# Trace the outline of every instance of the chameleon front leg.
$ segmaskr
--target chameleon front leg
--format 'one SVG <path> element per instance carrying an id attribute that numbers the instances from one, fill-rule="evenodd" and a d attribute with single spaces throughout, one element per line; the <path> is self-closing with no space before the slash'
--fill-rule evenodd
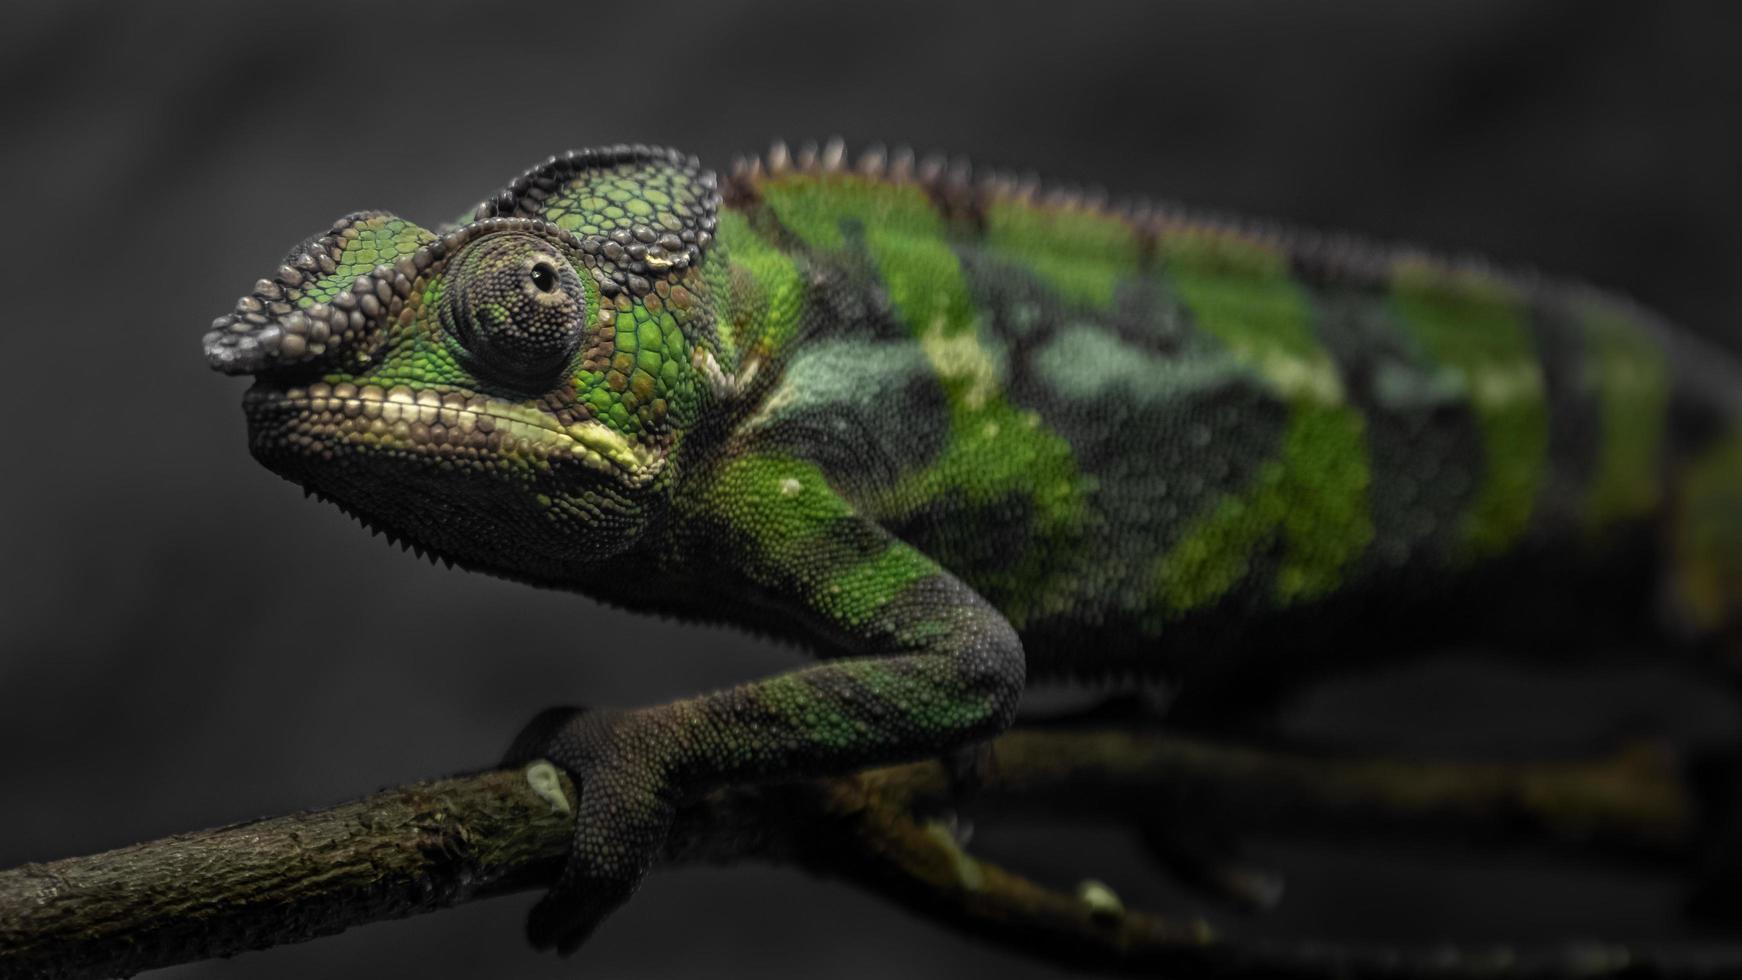
<path id="1" fill-rule="evenodd" d="M 636 888 L 659 850 L 677 803 L 718 785 L 848 773 L 864 767 L 949 753 L 1001 732 L 1013 718 L 1026 675 L 1022 647 L 1013 627 L 980 596 L 925 556 L 854 512 L 810 463 L 784 456 L 757 454 L 729 463 L 698 493 L 676 539 L 685 564 L 705 563 L 718 591 L 792 617 L 826 654 L 842 659 L 661 706 L 624 711 L 563 712 L 543 715 L 516 741 L 515 758 L 544 757 L 571 773 L 581 793 L 569 863 L 555 888 L 533 910 L 528 929 L 534 945 L 571 952 Z"/>

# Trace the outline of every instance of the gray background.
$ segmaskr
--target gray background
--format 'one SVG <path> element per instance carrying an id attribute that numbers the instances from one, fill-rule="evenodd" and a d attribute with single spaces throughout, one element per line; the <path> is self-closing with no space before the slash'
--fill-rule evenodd
<path id="1" fill-rule="evenodd" d="M 720 166 L 776 136 L 896 140 L 1132 193 L 1489 253 L 1614 285 L 1734 348 L 1742 299 L 1742 150 L 1734 136 L 1742 83 L 1727 6 L 1589 2 L 1175 2 L 1122 5 L 1076 0 L 1056 5 L 676 3 L 361 6 L 69 4 L 0 14 L 0 185 L 12 207 L 0 254 L 6 324 L 0 332 L 0 507 L 0 866 L 87 852 L 153 836 L 342 799 L 490 760 L 535 708 L 560 701 L 650 703 L 785 667 L 794 655 L 732 633 L 639 619 L 569 597 L 434 568 L 382 546 L 247 458 L 237 382 L 206 372 L 197 345 L 203 328 L 297 241 L 349 210 L 383 206 L 429 225 L 456 214 L 539 158 L 564 147 L 623 141 L 670 142 Z M 179 971 L 203 977 L 412 974 L 429 976 L 1052 975 L 1052 970 L 960 939 L 836 885 L 781 871 L 744 868 L 659 874 L 572 964 L 533 956 L 519 941 L 521 897 Z M 1671 883 L 1640 871 L 1588 873 L 1517 855 L 1473 857 L 1401 846 L 1355 852 L 1268 844 L 1260 851 L 1294 873 L 1284 910 L 1239 928 L 1268 935 L 1395 939 L 1678 936 Z M 1305 736 L 1435 750 L 1566 749 L 1602 736 L 1652 727 L 1735 734 L 1733 712 L 1663 669 L 1559 675 L 1438 660 L 1396 675 L 1340 683 L 1302 700 L 1288 723 Z M 1098 875 L 1133 899 L 1176 909 L 1196 903 L 1156 884 L 1121 834 L 1103 829 L 1069 839 L 989 825 L 984 847 L 1059 884 Z"/>

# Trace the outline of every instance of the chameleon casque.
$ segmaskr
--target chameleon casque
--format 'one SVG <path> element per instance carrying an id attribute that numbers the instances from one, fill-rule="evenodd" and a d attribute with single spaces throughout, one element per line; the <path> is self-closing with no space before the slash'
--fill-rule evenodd
<path id="1" fill-rule="evenodd" d="M 976 746 L 1010 724 L 1027 682 L 1053 677 L 1163 679 L 1177 686 L 1181 717 L 1217 718 L 1220 693 L 1288 676 L 1317 661 L 1401 653 L 1452 630 L 1490 628 L 1523 596 L 1564 595 L 1641 608 L 1669 637 L 1722 637 L 1742 610 L 1742 370 L 1639 308 L 1591 289 L 1402 249 L 1095 201 L 874 151 L 853 162 L 835 145 L 795 156 L 781 146 L 722 180 L 679 152 L 631 145 L 569 152 L 526 172 L 460 224 L 434 232 L 383 211 L 354 213 L 297 248 L 203 338 L 213 368 L 256 378 L 244 402 L 254 456 L 386 534 L 464 567 L 689 619 L 728 622 L 796 641 L 822 656 L 816 666 L 651 708 L 545 712 L 516 741 L 515 758 L 547 757 L 573 774 L 581 794 L 569 868 L 529 924 L 535 943 L 573 949 L 643 878 L 678 801 L 720 784 L 842 773 L 869 765 L 944 754 L 971 776 Z"/>

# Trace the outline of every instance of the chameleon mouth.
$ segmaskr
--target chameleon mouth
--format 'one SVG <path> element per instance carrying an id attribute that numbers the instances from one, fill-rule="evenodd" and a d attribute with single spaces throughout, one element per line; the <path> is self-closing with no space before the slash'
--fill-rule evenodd
<path id="1" fill-rule="evenodd" d="M 304 385 L 258 378 L 243 398 L 256 446 L 284 443 L 289 450 L 327 457 L 340 445 L 369 449 L 406 451 L 485 466 L 515 461 L 536 466 L 576 464 L 609 477 L 629 489 L 646 485 L 663 469 L 664 453 L 631 442 L 601 422 L 590 420 L 565 425 L 535 405 L 510 403 L 462 390 L 313 381 Z"/>

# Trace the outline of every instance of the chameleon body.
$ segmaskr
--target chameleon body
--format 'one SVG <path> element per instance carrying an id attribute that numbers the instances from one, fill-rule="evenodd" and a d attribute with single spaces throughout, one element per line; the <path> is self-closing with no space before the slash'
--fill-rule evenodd
<path id="1" fill-rule="evenodd" d="M 1009 725 L 1027 680 L 1059 675 L 1157 677 L 1214 690 L 1216 678 L 1251 677 L 1453 623 L 1467 593 L 1565 592 L 1608 576 L 1703 636 L 1723 631 L 1742 604 L 1742 373 L 1634 306 L 1592 290 L 1400 249 L 1094 202 L 872 153 L 850 165 L 836 147 L 795 159 L 781 148 L 721 180 L 676 151 L 622 146 L 552 157 L 442 233 L 379 211 L 351 215 L 296 249 L 204 337 L 212 366 L 258 379 L 244 400 L 254 455 L 378 529 L 463 566 L 637 608 L 734 623 L 799 641 L 822 656 L 816 666 L 658 707 L 541 715 L 516 744 L 518 757 L 546 755 L 573 773 L 582 792 L 569 871 L 532 916 L 534 941 L 572 948 L 641 880 L 677 801 L 720 783 L 840 773 L 871 764 L 964 751 Z"/>

